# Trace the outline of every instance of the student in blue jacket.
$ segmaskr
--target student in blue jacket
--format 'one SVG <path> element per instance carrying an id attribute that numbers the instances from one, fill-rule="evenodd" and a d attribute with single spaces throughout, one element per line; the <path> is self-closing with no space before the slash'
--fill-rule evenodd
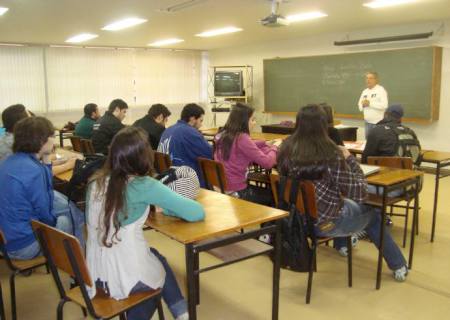
<path id="1" fill-rule="evenodd" d="M 41 254 L 41 250 L 31 228 L 31 220 L 35 219 L 69 233 L 73 233 L 72 219 L 70 213 L 74 215 L 83 215 L 72 203 L 66 202 L 65 207 L 61 201 L 55 201 L 58 205 L 54 206 L 54 195 L 52 181 L 52 169 L 50 157 L 54 143 L 54 127 L 50 121 L 42 117 L 30 117 L 21 120 L 14 126 L 14 133 L 13 154 L 0 163 L 0 227 L 6 238 L 6 248 L 11 258 L 25 260 L 32 259 Z"/>
<path id="2" fill-rule="evenodd" d="M 198 164 L 198 158 L 201 157 L 209 159 L 212 159 L 212 147 L 205 139 L 199 131 L 199 129 L 202 125 L 205 113 L 203 108 L 196 104 L 191 103 L 186 105 L 183 109 L 181 114 L 181 118 L 176 124 L 165 130 L 162 136 L 157 151 L 169 154 L 174 166 L 188 166 L 195 170 L 200 181 L 201 187 L 205 186 Z"/>

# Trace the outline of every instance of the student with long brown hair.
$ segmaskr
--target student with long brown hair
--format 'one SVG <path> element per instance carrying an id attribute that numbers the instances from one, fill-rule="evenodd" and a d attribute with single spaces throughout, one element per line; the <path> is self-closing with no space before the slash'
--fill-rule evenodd
<path id="1" fill-rule="evenodd" d="M 379 210 L 364 204 L 367 191 L 367 185 L 364 175 L 355 158 L 343 147 L 337 145 L 328 137 L 326 115 L 322 107 L 315 105 L 308 105 L 300 109 L 297 115 L 296 129 L 292 135 L 282 143 L 278 156 L 278 169 L 281 175 L 296 179 L 302 179 L 313 180 L 315 187 L 318 212 L 319 216 L 315 224 L 315 229 L 318 236 L 334 237 L 344 237 L 365 230 L 373 243 L 378 247 L 380 242 L 380 229 L 381 219 Z M 389 233 L 385 231 L 384 246 L 384 257 L 396 280 L 401 281 L 406 280 L 407 271 L 406 262 L 400 250 Z M 345 246 L 345 238 L 336 238 L 337 250 Z"/>
<path id="2" fill-rule="evenodd" d="M 227 191 L 231 193 L 235 192 L 242 199 L 270 206 L 273 202 L 270 190 L 261 188 L 247 184 L 247 174 L 249 165 L 255 163 L 266 169 L 271 169 L 276 163 L 277 146 L 269 145 L 264 141 L 251 140 L 250 131 L 256 123 L 254 115 L 254 109 L 246 104 L 238 103 L 232 109 L 228 119 L 222 130 L 216 137 L 216 146 L 214 156 L 215 160 L 222 162 L 224 164 L 228 187 Z"/>
<path id="3" fill-rule="evenodd" d="M 148 176 L 153 166 L 153 155 L 148 140 L 148 136 L 142 128 L 126 127 L 117 133 L 112 141 L 107 160 L 103 169 L 95 175 L 88 188 L 86 217 L 88 229 L 87 250 L 87 261 L 91 275 L 97 281 L 96 286 L 101 287 L 114 299 L 124 299 L 134 292 L 162 288 L 162 295 L 174 317 L 179 320 L 188 318 L 186 302 L 181 293 L 175 278 L 165 258 L 154 249 L 148 246 L 142 230 L 149 213 L 150 204 L 163 208 L 165 214 L 178 217 L 188 221 L 196 221 L 204 219 L 204 211 L 200 204 L 174 192 L 160 182 Z M 128 319 L 138 320 L 151 318 L 156 306 L 152 300 L 134 308 L 128 312 Z M 90 295 L 94 296 L 97 288 L 90 288 Z"/>

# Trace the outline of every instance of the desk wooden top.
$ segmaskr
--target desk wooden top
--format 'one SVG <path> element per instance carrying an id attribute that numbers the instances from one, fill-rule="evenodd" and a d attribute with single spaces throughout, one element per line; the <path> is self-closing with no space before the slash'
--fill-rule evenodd
<path id="1" fill-rule="evenodd" d="M 62 173 L 55 175 L 55 177 L 63 181 L 68 181 L 66 182 L 70 181 L 71 178 L 73 174 L 73 170 L 70 170 L 66 171 Z"/>
<path id="2" fill-rule="evenodd" d="M 269 141 L 277 139 L 282 139 L 282 140 L 288 137 L 290 135 L 281 134 L 267 133 L 257 132 L 253 132 L 250 134 L 252 139 Z M 214 136 L 218 133 L 218 128 L 210 128 L 208 129 L 200 129 L 200 132 L 205 136 Z"/>
<path id="3" fill-rule="evenodd" d="M 382 186 L 391 186 L 412 179 L 416 178 L 423 175 L 423 172 L 414 170 L 402 169 L 383 167 L 381 167 L 379 172 L 372 175 L 369 175 L 366 179 L 368 184 Z"/>
<path id="4" fill-rule="evenodd" d="M 364 150 L 366 141 L 362 140 L 358 141 L 344 141 L 344 145 L 349 151 L 350 152 L 354 154 L 362 154 Z"/>
<path id="5" fill-rule="evenodd" d="M 185 244 L 197 242 L 203 240 L 209 239 L 233 232 L 249 226 L 255 225 L 270 221 L 276 220 L 287 216 L 288 212 L 260 205 L 232 197 L 227 195 L 212 191 L 201 189 L 197 200 L 204 208 L 206 214 L 205 220 L 200 222 L 190 223 L 174 218 L 158 214 L 151 217 L 147 221 L 149 226 L 175 240 Z"/>
<path id="6" fill-rule="evenodd" d="M 445 152 L 429 150 L 422 150 L 423 159 L 421 159 L 425 162 L 433 163 L 437 163 L 441 162 L 450 161 L 450 152 Z"/>

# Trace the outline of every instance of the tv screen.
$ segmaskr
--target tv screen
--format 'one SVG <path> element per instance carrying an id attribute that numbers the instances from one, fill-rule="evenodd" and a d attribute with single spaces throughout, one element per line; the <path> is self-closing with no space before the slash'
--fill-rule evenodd
<path id="1" fill-rule="evenodd" d="M 242 71 L 216 71 L 214 77 L 214 96 L 243 96 L 243 80 Z"/>

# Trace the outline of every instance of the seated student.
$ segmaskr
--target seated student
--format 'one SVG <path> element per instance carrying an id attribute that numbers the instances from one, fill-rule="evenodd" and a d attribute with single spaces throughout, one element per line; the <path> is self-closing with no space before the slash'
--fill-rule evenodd
<path id="1" fill-rule="evenodd" d="M 142 128 L 148 133 L 149 141 L 153 150 L 157 149 L 162 135 L 166 127 L 168 119 L 171 114 L 167 107 L 162 104 L 155 104 L 150 107 L 147 115 L 140 119 L 135 122 L 133 126 Z"/>
<path id="2" fill-rule="evenodd" d="M 397 156 L 399 148 L 399 134 L 404 136 L 409 135 L 411 140 L 416 144 L 416 159 L 412 159 L 417 162 L 417 157 L 419 157 L 420 151 L 420 144 L 414 131 L 407 127 L 402 125 L 401 121 L 404 113 L 402 105 L 390 105 L 384 113 L 384 118 L 379 122 L 376 125 L 371 131 L 367 139 L 365 147 L 362 156 L 362 162 L 367 164 L 367 158 L 371 156 Z"/>
<path id="3" fill-rule="evenodd" d="M 247 105 L 238 103 L 232 109 L 228 119 L 225 125 L 219 134 L 215 137 L 216 143 L 214 158 L 224 164 L 228 188 L 227 192 L 236 192 L 239 198 L 270 206 L 273 202 L 271 191 L 247 184 L 247 173 L 249 165 L 255 163 L 264 168 L 269 169 L 273 168 L 276 163 L 277 146 L 269 145 L 264 141 L 256 141 L 252 140 L 249 134 L 251 129 L 256 123 L 254 115 L 254 109 Z"/>
<path id="4" fill-rule="evenodd" d="M 13 130 L 16 123 L 20 120 L 27 117 L 36 116 L 28 110 L 21 104 L 16 104 L 18 105 L 13 105 L 5 109 L 2 113 L 2 120 L 6 130 L 5 136 L 0 137 L 0 161 L 4 160 L 5 158 L 13 153 L 12 148 L 14 137 Z M 49 159 L 53 161 L 52 170 L 53 176 L 63 172 L 70 170 L 74 167 L 76 159 L 75 157 L 71 157 L 63 161 L 55 159 L 55 154 L 52 154 Z"/>
<path id="5" fill-rule="evenodd" d="M 86 139 L 91 139 L 94 125 L 96 121 L 100 118 L 100 113 L 97 105 L 93 103 L 85 104 L 84 111 L 84 115 L 76 125 L 74 135 Z"/>
<path id="6" fill-rule="evenodd" d="M 113 138 L 118 131 L 119 131 L 126 126 L 122 122 L 125 118 L 128 107 L 127 103 L 120 99 L 114 99 L 110 104 L 108 109 L 102 117 L 97 120 L 93 127 L 92 140 L 93 145 L 95 152 L 107 155 L 108 153 L 108 148 Z"/>
<path id="7" fill-rule="evenodd" d="M 323 109 L 317 105 L 307 105 L 300 110 L 297 116 L 297 123 L 295 132 L 283 142 L 278 153 L 278 169 L 281 175 L 297 179 L 312 179 L 315 186 L 318 213 L 319 217 L 315 223 L 315 229 L 318 236 L 331 237 L 345 237 L 364 230 L 366 231 L 371 241 L 378 247 L 380 242 L 380 229 L 381 219 L 379 210 L 364 204 L 367 191 L 367 185 L 364 175 L 355 158 L 344 147 L 340 147 L 331 141 L 327 133 L 327 126 Z M 398 281 L 406 281 L 407 271 L 406 262 L 400 250 L 389 233 L 384 232 L 384 258 L 394 274 L 394 278 Z M 338 249 L 346 246 L 344 238 L 334 239 Z M 314 177 L 310 176 L 314 172 Z"/>
<path id="8" fill-rule="evenodd" d="M 12 154 L 12 147 L 14 139 L 13 138 L 13 132 L 15 124 L 22 119 L 30 116 L 24 105 L 20 104 L 15 104 L 17 105 L 12 105 L 4 109 L 2 113 L 2 122 L 5 129 L 5 134 L 2 136 L 0 136 L 0 162 L 8 156 Z"/>
<path id="9" fill-rule="evenodd" d="M 188 221 L 198 221 L 204 219 L 204 211 L 201 205 L 195 201 L 184 197 L 172 191 L 166 186 L 148 175 L 153 166 L 150 147 L 147 135 L 142 128 L 128 127 L 120 131 L 113 139 L 107 161 L 103 169 L 95 175 L 88 187 L 87 196 L 88 209 L 87 214 L 88 237 L 87 242 L 87 263 L 92 278 L 97 280 L 96 287 L 108 288 L 109 295 L 116 299 L 125 299 L 132 293 L 153 289 L 162 288 L 162 295 L 175 319 L 188 319 L 187 306 L 172 271 L 164 257 L 155 249 L 149 247 L 143 233 L 143 226 L 148 217 L 150 204 L 156 205 L 164 209 L 165 214 L 178 217 Z M 150 319 L 156 307 L 153 301 L 148 301 L 130 310 L 127 315 L 128 319 Z M 96 288 L 89 289 L 90 297 L 95 296 Z"/>
<path id="10" fill-rule="evenodd" d="M 202 125 L 205 112 L 199 105 L 191 103 L 184 106 L 181 115 L 181 119 L 174 125 L 165 130 L 161 137 L 161 139 L 157 150 L 170 155 L 173 166 L 181 166 L 185 165 L 190 167 L 195 170 L 200 181 L 201 187 L 205 186 L 198 164 L 198 158 L 201 157 L 209 159 L 212 159 L 212 148 L 198 130 Z"/>
<path id="11" fill-rule="evenodd" d="M 324 110 L 326 114 L 327 118 L 327 125 L 328 134 L 331 140 L 336 143 L 336 145 L 344 146 L 344 144 L 339 132 L 334 126 L 334 119 L 333 114 L 334 112 L 332 107 L 326 103 L 322 103 L 320 104 L 319 104 Z"/>
<path id="12" fill-rule="evenodd" d="M 6 248 L 11 258 L 25 260 L 31 259 L 41 254 L 41 250 L 37 240 L 34 235 L 30 223 L 33 218 L 69 233 L 75 233 L 83 245 L 82 228 L 83 214 L 73 203 L 69 203 L 67 199 L 56 199 L 53 188 L 50 156 L 54 143 L 54 128 L 50 121 L 42 117 L 28 117 L 20 121 L 15 125 L 14 132 L 13 154 L 0 163 L 0 228 L 3 232 L 7 241 Z"/>

